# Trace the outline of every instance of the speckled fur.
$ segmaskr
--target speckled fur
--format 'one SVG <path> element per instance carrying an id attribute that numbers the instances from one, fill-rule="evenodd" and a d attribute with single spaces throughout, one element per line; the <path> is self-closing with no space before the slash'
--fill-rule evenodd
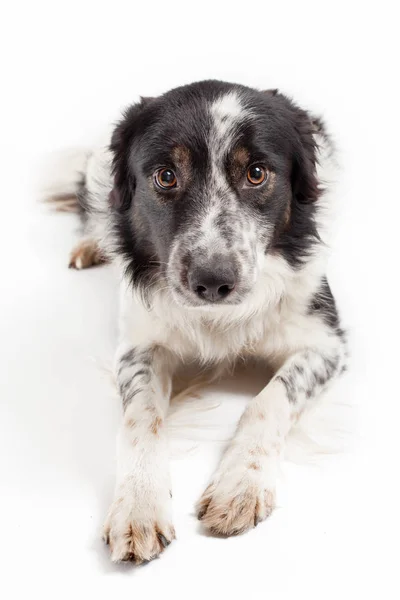
<path id="1" fill-rule="evenodd" d="M 164 420 L 170 400 L 173 375 L 180 366 L 194 361 L 219 367 L 221 371 L 242 359 L 257 357 L 273 368 L 274 377 L 247 407 L 213 477 L 198 504 L 198 516 L 212 533 L 226 535 L 241 533 L 269 516 L 275 505 L 276 477 L 288 432 L 306 406 L 340 374 L 346 363 L 345 337 L 326 278 L 326 263 L 335 171 L 334 149 L 321 123 L 277 92 L 261 92 L 222 82 L 204 82 L 174 90 L 158 99 L 146 99 L 128 110 L 113 134 L 111 146 L 92 153 L 85 161 L 85 190 L 86 232 L 121 269 L 120 343 L 114 368 L 125 412 L 120 434 L 116 494 L 105 525 L 105 539 L 110 543 L 112 560 L 144 561 L 157 556 L 175 536 L 171 520 L 171 499 Z M 196 297 L 187 282 L 192 264 L 211 265 L 223 262 L 234 266 L 236 286 L 224 302 L 208 303 Z M 241 170 L 258 150 L 262 148 L 270 179 L 258 191 L 247 186 Z M 172 162 L 180 178 L 180 187 L 167 196 L 152 185 L 151 170 Z"/>

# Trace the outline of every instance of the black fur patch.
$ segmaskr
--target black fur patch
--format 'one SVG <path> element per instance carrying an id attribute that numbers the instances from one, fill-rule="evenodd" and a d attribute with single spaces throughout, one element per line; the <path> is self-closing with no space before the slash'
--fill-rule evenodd
<path id="1" fill-rule="evenodd" d="M 118 377 L 118 387 L 122 397 L 123 407 L 124 411 L 137 394 L 143 391 L 143 385 L 149 385 L 151 378 L 151 366 L 153 354 L 149 349 L 140 350 L 136 348 L 131 348 L 122 355 L 119 360 Z M 124 371 L 131 368 L 137 364 L 137 370 L 124 376 Z"/>
<path id="2" fill-rule="evenodd" d="M 136 348 L 132 348 L 124 353 L 119 360 L 119 372 L 121 372 L 124 368 L 134 366 L 132 365 L 138 364 L 146 366 L 150 366 L 152 361 L 152 351 L 147 349 L 143 350 L 139 350 Z"/>
<path id="3" fill-rule="evenodd" d="M 313 361 L 310 361 L 310 351 L 306 351 L 299 359 L 299 363 L 295 363 L 284 369 L 284 373 L 276 377 L 277 380 L 282 382 L 286 389 L 289 402 L 294 404 L 298 401 L 299 396 L 305 394 L 306 398 L 310 399 L 320 392 L 333 377 L 338 374 L 339 364 L 339 354 L 332 357 L 326 357 L 314 354 Z"/>
<path id="4" fill-rule="evenodd" d="M 86 181 L 86 174 L 82 173 L 79 181 L 77 187 L 76 195 L 78 201 L 79 213 L 83 227 L 87 224 L 88 218 L 90 211 L 90 203 L 88 200 L 88 195 Z"/>
<path id="5" fill-rule="evenodd" d="M 332 329 L 339 337 L 346 346 L 346 331 L 341 327 L 339 314 L 337 308 L 335 300 L 326 277 L 323 277 L 318 291 L 313 297 L 309 307 L 309 314 L 316 314 L 320 316 L 326 325 Z"/>
<path id="6" fill-rule="evenodd" d="M 143 391 L 143 388 L 137 387 L 132 388 L 134 389 L 130 389 L 125 392 L 127 393 L 122 394 L 122 398 L 123 410 L 125 411 L 129 405 L 133 400 L 135 396 Z"/>

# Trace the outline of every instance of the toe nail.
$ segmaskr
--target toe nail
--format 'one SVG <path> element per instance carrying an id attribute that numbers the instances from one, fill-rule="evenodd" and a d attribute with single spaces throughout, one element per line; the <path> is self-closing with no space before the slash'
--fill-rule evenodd
<path id="1" fill-rule="evenodd" d="M 123 563 L 124 562 L 133 562 L 135 561 L 135 557 L 133 553 L 128 553 L 121 559 Z"/>
<path id="2" fill-rule="evenodd" d="M 163 534 L 159 533 L 158 536 L 159 539 L 161 544 L 165 549 L 170 543 L 170 542 Z"/>

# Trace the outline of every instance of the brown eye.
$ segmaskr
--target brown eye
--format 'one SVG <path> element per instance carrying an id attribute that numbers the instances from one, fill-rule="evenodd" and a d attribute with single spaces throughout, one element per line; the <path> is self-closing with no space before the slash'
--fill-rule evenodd
<path id="1" fill-rule="evenodd" d="M 176 175 L 171 169 L 163 168 L 156 172 L 155 176 L 155 180 L 158 186 L 163 189 L 170 189 L 176 187 L 177 181 Z"/>
<path id="2" fill-rule="evenodd" d="M 259 185 L 265 181 L 267 174 L 265 168 L 259 165 L 254 165 L 250 166 L 247 172 L 247 181 L 253 185 Z"/>

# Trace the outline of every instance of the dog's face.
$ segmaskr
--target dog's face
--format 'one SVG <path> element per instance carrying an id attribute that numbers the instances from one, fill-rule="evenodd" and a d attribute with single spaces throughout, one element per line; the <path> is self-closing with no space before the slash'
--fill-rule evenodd
<path id="1" fill-rule="evenodd" d="M 274 92 L 261 92 L 240 86 L 211 81 L 178 88 L 159 98 L 145 100 L 129 109 L 114 133 L 111 148 L 114 154 L 115 186 L 110 196 L 111 208 L 119 247 L 137 284 L 154 281 L 161 273 L 178 303 L 192 307 L 241 303 L 251 293 L 269 253 L 280 254 L 294 269 L 305 259 L 315 238 L 314 205 L 319 193 L 315 170 L 316 165 L 314 133 L 315 124 L 308 115 L 283 96 Z"/>

